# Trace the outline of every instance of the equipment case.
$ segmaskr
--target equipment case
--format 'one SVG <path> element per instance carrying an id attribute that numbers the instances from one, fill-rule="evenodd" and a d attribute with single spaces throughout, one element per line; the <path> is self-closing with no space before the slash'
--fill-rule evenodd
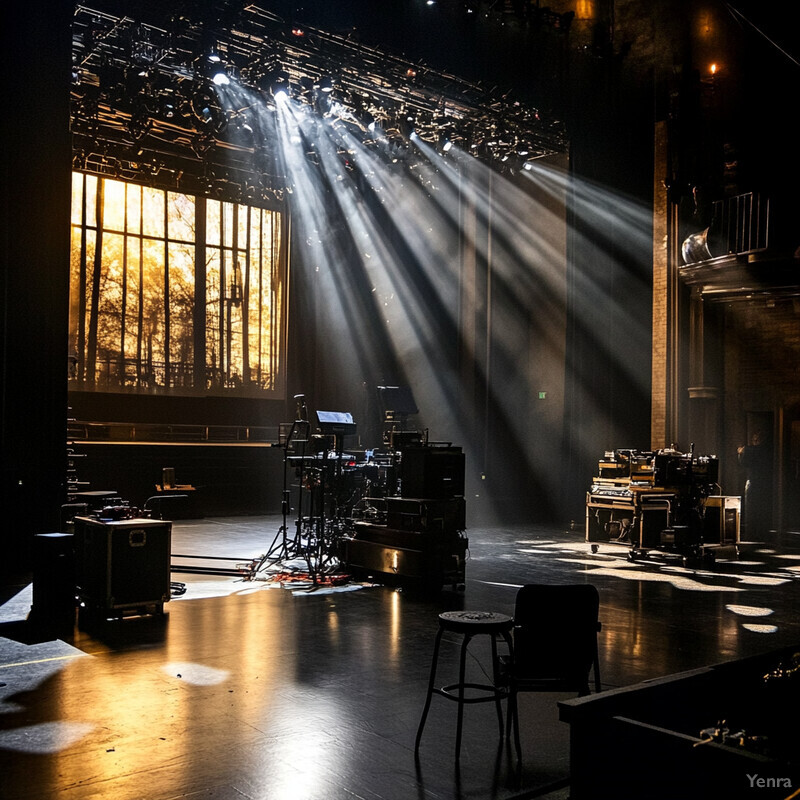
<path id="1" fill-rule="evenodd" d="M 126 610 L 161 613 L 171 594 L 170 566 L 171 546 L 171 522 L 148 519 L 102 520 L 77 516 L 74 521 L 76 562 L 76 581 L 79 600 L 88 611 L 120 613 Z"/>

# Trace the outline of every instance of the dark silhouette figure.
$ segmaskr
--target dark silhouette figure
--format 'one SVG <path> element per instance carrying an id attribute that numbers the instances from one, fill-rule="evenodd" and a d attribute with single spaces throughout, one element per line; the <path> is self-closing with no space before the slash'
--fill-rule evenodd
<path id="1" fill-rule="evenodd" d="M 744 496 L 744 528 L 748 537 L 762 537 L 770 530 L 772 513 L 772 448 L 763 431 L 757 431 L 752 435 L 750 444 L 738 448 L 739 463 L 745 471 L 746 478 Z"/>

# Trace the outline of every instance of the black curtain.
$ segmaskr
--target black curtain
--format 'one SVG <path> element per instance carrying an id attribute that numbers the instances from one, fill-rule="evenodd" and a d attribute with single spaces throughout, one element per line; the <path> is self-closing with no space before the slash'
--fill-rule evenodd
<path id="1" fill-rule="evenodd" d="M 6 83 L 2 118 L 2 179 L 0 183 L 0 218 L 2 222 L 0 294 L 0 451 L 2 455 L 2 506 L 4 521 L 0 528 L 1 563 L 7 572 L 27 567 L 34 534 L 58 530 L 60 507 L 66 496 L 67 332 L 69 261 L 70 166 L 69 91 L 71 68 L 71 32 L 72 4 L 61 0 L 33 0 L 19 5 L 2 27 L 3 51 L 13 75 Z"/>

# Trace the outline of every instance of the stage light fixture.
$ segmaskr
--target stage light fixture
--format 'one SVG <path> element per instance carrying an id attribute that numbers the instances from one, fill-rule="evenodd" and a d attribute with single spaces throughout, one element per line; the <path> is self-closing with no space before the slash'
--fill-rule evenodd
<path id="1" fill-rule="evenodd" d="M 280 114 L 284 98 L 307 104 L 336 129 L 358 137 L 364 145 L 382 151 L 391 136 L 393 157 L 417 157 L 416 147 L 429 142 L 451 158 L 462 151 L 488 161 L 522 164 L 537 153 L 558 151 L 560 133 L 545 130 L 530 140 L 522 132 L 540 124 L 538 113 L 520 105 L 483 96 L 485 92 L 458 79 L 387 56 L 376 60 L 374 50 L 306 30 L 291 30 L 248 7 L 257 34 L 253 38 L 209 40 L 207 30 L 189 26 L 176 34 L 143 27 L 131 38 L 124 24 L 95 40 L 93 19 L 83 20 L 88 12 L 80 7 L 74 43 L 71 81 L 83 89 L 73 107 L 78 129 L 96 132 L 101 113 L 115 113 L 113 124 L 133 148 L 155 131 L 165 147 L 178 153 L 188 144 L 182 127 L 194 127 L 188 146 L 202 152 L 217 142 L 224 130 L 235 146 L 261 147 L 261 123 L 241 119 L 239 111 L 227 110 L 229 102 L 238 109 L 239 98 L 219 87 L 231 82 L 260 92 L 265 114 Z M 463 0 L 462 8 L 474 12 L 482 5 L 474 0 Z M 273 24 L 280 36 L 263 36 L 262 26 Z M 408 138 L 413 131 L 416 141 L 410 150 Z M 152 100 L 143 109 L 139 96 Z M 191 138 L 204 140 L 196 149 Z M 499 118 L 508 130 L 500 130 Z"/>
<path id="2" fill-rule="evenodd" d="M 280 94 L 285 95 L 287 99 L 291 95 L 290 78 L 289 73 L 282 69 L 278 69 L 264 75 L 260 81 L 259 88 L 263 91 L 270 94 L 275 98 Z"/>
<path id="3" fill-rule="evenodd" d="M 218 86 L 226 85 L 230 83 L 230 77 L 228 76 L 226 66 L 219 54 L 214 49 L 203 56 L 201 56 L 195 60 L 195 76 L 201 79 L 206 79 Z"/>
<path id="4" fill-rule="evenodd" d="M 230 79 L 227 73 L 226 66 L 218 56 L 214 55 L 210 55 L 208 59 L 208 75 L 213 83 L 218 86 L 221 86 L 230 84 Z"/>
<path id="5" fill-rule="evenodd" d="M 191 100 L 191 110 L 200 130 L 208 130 L 218 133 L 222 131 L 226 125 L 227 119 L 219 103 L 213 90 L 209 88 L 196 91 Z"/>
<path id="6" fill-rule="evenodd" d="M 331 110 L 332 102 L 330 93 L 319 93 L 314 99 L 314 108 L 320 116 L 327 116 Z"/>

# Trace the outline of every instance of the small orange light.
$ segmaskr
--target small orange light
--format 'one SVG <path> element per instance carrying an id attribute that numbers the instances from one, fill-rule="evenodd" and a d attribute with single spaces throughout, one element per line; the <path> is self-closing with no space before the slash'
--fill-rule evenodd
<path id="1" fill-rule="evenodd" d="M 716 74 L 718 68 L 716 63 L 712 63 L 710 66 L 710 71 L 712 75 Z"/>

